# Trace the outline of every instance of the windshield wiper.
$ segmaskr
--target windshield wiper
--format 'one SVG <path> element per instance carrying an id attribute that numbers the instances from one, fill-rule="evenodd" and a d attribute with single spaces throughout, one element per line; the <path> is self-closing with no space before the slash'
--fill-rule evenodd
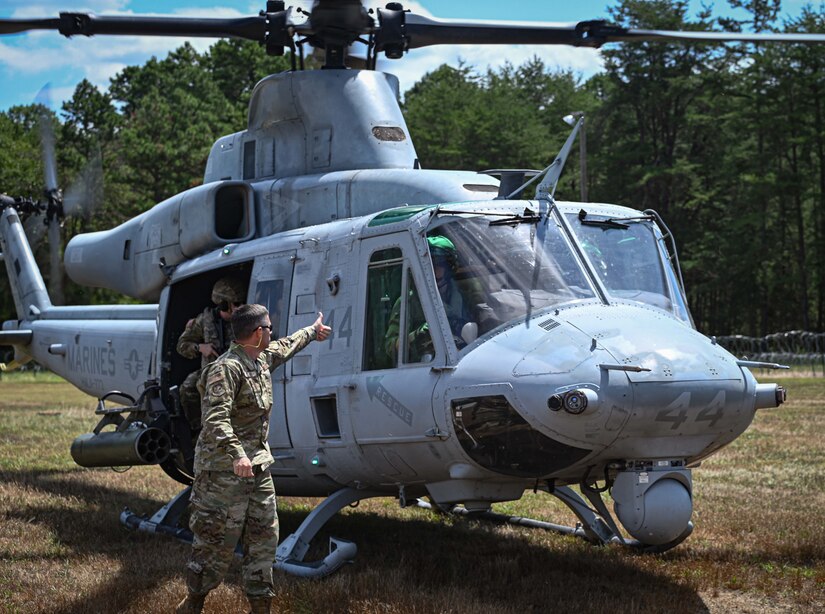
<path id="1" fill-rule="evenodd" d="M 626 230 L 629 226 L 626 222 L 647 220 L 648 221 L 653 221 L 653 216 L 646 216 L 619 218 L 609 218 L 587 219 L 588 213 L 583 209 L 581 209 L 578 215 L 581 224 L 584 225 Z"/>
<path id="2" fill-rule="evenodd" d="M 526 207 L 523 214 L 517 214 L 507 217 L 490 221 L 488 226 L 509 225 L 515 225 L 523 223 L 527 223 L 536 224 L 542 220 L 541 215 Z"/>
<path id="3" fill-rule="evenodd" d="M 433 215 L 471 215 L 495 217 L 499 218 L 489 222 L 489 226 L 498 225 L 516 225 L 522 223 L 531 223 L 536 224 L 542 220 L 542 215 L 526 207 L 522 214 L 514 214 L 497 211 L 486 211 L 482 210 L 476 211 L 467 211 L 444 209 L 437 208 Z"/>

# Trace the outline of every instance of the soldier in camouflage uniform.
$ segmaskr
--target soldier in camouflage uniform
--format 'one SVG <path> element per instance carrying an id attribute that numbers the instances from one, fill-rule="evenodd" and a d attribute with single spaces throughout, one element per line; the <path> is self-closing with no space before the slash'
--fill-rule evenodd
<path id="1" fill-rule="evenodd" d="M 268 446 L 268 424 L 272 400 L 271 370 L 289 359 L 313 340 L 324 341 L 332 330 L 323 324 L 323 313 L 314 323 L 285 338 L 270 342 L 271 320 L 265 306 L 252 304 L 241 306 L 234 312 L 231 321 L 237 337 L 229 350 L 204 370 L 199 383 L 203 393 L 203 426 L 195 451 L 195 477 L 190 500 L 190 527 L 194 535 L 192 554 L 186 570 L 187 597 L 178 605 L 177 613 L 201 613 L 206 594 L 221 582 L 229 566 L 239 537 L 243 544 L 243 584 L 254 614 L 269 613 L 273 588 L 272 567 L 278 542 L 278 523 L 274 485 L 268 467 L 274 462 Z"/>
<path id="2" fill-rule="evenodd" d="M 225 277 L 218 280 L 213 286 L 211 298 L 215 306 L 207 307 L 204 311 L 188 322 L 185 330 L 178 339 L 176 349 L 179 354 L 190 359 L 201 357 L 201 368 L 189 374 L 179 387 L 179 394 L 181 406 L 192 430 L 196 431 L 200 429 L 201 417 L 201 399 L 197 385 L 202 369 L 227 350 L 234 337 L 230 323 L 232 312 L 246 301 L 246 285 L 236 278 Z"/>

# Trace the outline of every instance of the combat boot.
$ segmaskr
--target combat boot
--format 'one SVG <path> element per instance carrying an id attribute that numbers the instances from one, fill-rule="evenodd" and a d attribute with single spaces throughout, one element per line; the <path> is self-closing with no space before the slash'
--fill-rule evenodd
<path id="1" fill-rule="evenodd" d="M 247 595 L 251 608 L 250 614 L 270 614 L 271 610 L 271 602 L 272 598 L 269 596 L 257 596 Z"/>
<path id="2" fill-rule="evenodd" d="M 190 592 L 178 605 L 176 609 L 176 614 L 201 614 L 204 605 L 205 595 L 197 595 Z"/>

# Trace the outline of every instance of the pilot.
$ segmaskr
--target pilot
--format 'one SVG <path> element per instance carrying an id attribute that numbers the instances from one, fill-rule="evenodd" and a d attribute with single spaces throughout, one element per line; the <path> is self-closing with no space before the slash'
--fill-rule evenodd
<path id="1" fill-rule="evenodd" d="M 323 313 L 312 324 L 282 339 L 271 341 L 272 324 L 269 313 L 262 304 L 242 305 L 232 313 L 231 322 L 237 337 L 228 350 L 204 370 L 197 386 L 203 393 L 203 428 L 196 444 L 194 469 L 195 477 L 190 498 L 190 528 L 194 536 L 191 556 L 186 568 L 187 596 L 178 604 L 177 613 L 201 613 L 207 593 L 220 584 L 232 561 L 237 543 L 242 538 L 243 548 L 242 570 L 244 589 L 254 614 L 269 613 L 273 591 L 272 564 L 278 542 L 278 522 L 275 490 L 269 467 L 274 461 L 268 446 L 269 418 L 273 398 L 271 370 L 284 363 L 314 340 L 322 341 L 328 338 L 331 328 L 323 324 Z"/>
<path id="2" fill-rule="evenodd" d="M 201 417 L 201 399 L 196 385 L 202 369 L 227 350 L 234 337 L 230 323 L 231 316 L 235 309 L 246 302 L 246 285 L 235 277 L 223 277 L 214 284 L 211 296 L 214 306 L 209 306 L 201 313 L 187 323 L 185 330 L 178 339 L 176 349 L 179 354 L 190 359 L 201 357 L 201 368 L 188 375 L 179 388 L 181 406 L 192 430 L 196 431 L 200 429 Z"/>
<path id="3" fill-rule="evenodd" d="M 470 305 L 471 299 L 469 295 L 465 296 L 463 292 L 466 288 L 460 288 L 456 278 L 456 273 L 458 266 L 458 253 L 451 240 L 443 236 L 428 237 L 428 241 L 436 282 L 453 336 L 458 340 L 462 339 L 462 330 L 465 324 L 472 320 Z M 459 347 L 467 344 L 462 342 Z"/>
<path id="4" fill-rule="evenodd" d="M 454 244 L 449 238 L 439 235 L 427 237 L 434 274 L 441 299 L 453 336 L 458 347 L 464 347 L 467 343 L 462 334 L 465 324 L 473 321 L 472 306 L 481 303 L 480 293 L 475 284 L 469 283 L 462 284 L 455 279 L 458 266 L 458 254 Z M 409 325 L 410 362 L 417 362 L 425 355 L 432 352 L 432 339 L 429 331 L 429 327 L 420 308 L 420 303 L 411 301 L 413 307 L 408 317 Z M 385 337 L 385 350 L 391 357 L 395 356 L 398 345 L 400 322 L 400 297 L 394 305 Z"/>

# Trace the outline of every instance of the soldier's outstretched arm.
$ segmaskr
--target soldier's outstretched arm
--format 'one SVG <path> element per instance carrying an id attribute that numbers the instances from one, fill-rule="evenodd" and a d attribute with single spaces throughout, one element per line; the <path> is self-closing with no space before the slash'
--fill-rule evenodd
<path id="1" fill-rule="evenodd" d="M 314 325 L 303 328 L 288 336 L 270 342 L 266 350 L 265 349 L 262 354 L 271 369 L 287 361 L 316 338 L 317 334 Z"/>
<path id="2" fill-rule="evenodd" d="M 305 347 L 312 341 L 316 339 L 322 341 L 328 338 L 332 330 L 330 327 L 323 324 L 323 314 L 319 311 L 319 316 L 313 324 L 307 327 L 300 329 L 291 335 L 277 340 L 271 341 L 267 349 L 262 354 L 269 364 L 271 369 L 287 361 L 299 351 Z"/>

